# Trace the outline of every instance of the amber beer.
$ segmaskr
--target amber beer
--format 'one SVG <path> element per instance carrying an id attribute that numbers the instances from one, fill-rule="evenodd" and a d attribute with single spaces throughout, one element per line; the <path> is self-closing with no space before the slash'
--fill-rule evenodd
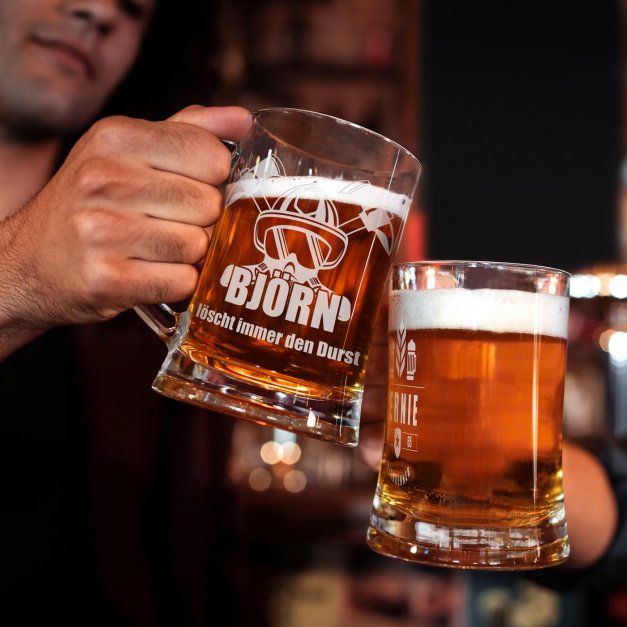
<path id="1" fill-rule="evenodd" d="M 227 206 L 214 235 L 215 241 L 193 300 L 189 330 L 180 348 L 196 362 L 252 382 L 265 384 L 286 394 L 347 402 L 361 398 L 367 355 L 377 311 L 391 263 L 391 251 L 400 235 L 408 198 L 363 184 L 355 191 L 344 182 L 310 177 L 273 178 L 266 181 L 246 181 L 226 191 Z"/>
<path id="2" fill-rule="evenodd" d="M 561 457 L 562 415 L 566 353 L 567 296 L 505 289 L 455 289 L 395 290 L 391 296 L 389 347 L 389 381 L 385 441 L 370 536 L 371 546 L 379 551 L 421 561 L 466 567 L 537 567 L 564 560 L 567 548 L 563 501 Z"/>

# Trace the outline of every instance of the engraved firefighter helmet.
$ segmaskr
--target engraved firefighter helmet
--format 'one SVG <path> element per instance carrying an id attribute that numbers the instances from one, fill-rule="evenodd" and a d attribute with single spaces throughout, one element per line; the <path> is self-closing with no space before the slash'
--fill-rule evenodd
<path id="1" fill-rule="evenodd" d="M 339 219 L 336 207 L 332 201 L 325 197 L 316 183 L 295 187 L 275 202 L 271 209 L 261 212 L 257 218 L 254 230 L 254 241 L 256 248 L 270 258 L 279 261 L 295 257 L 303 268 L 315 272 L 336 267 L 340 262 L 346 251 L 349 236 L 339 227 Z"/>

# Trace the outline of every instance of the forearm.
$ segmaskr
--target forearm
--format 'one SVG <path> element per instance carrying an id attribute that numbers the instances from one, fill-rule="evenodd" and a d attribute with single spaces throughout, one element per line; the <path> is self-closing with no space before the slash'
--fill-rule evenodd
<path id="1" fill-rule="evenodd" d="M 4 324 L 0 324 L 0 362 L 17 350 L 43 333 L 44 329 L 29 328 L 29 327 L 22 325 L 18 322 L 7 322 Z"/>
<path id="2" fill-rule="evenodd" d="M 612 486 L 603 466 L 595 456 L 576 444 L 565 442 L 563 452 L 564 488 L 566 514 L 571 551 L 567 567 L 581 569 L 592 565 L 602 557 L 609 547 L 616 532 L 618 517 L 617 503 Z"/>
<path id="3" fill-rule="evenodd" d="M 27 311 L 26 303 L 37 299 L 37 294 L 29 294 L 30 281 L 26 272 L 19 259 L 19 223 L 21 216 L 13 215 L 0 222 L 0 362 L 19 348 L 43 333 L 49 327 L 42 321 L 37 321 Z"/>

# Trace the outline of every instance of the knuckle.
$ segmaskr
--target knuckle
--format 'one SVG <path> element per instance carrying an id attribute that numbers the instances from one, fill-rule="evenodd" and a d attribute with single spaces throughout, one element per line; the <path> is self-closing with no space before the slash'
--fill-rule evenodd
<path id="1" fill-rule="evenodd" d="M 119 233 L 121 229 L 120 220 L 113 214 L 105 210 L 89 209 L 76 212 L 73 216 L 74 229 L 77 234 L 79 241 L 89 245 L 95 245 L 102 244 L 110 240 L 112 235 Z"/>
<path id="2" fill-rule="evenodd" d="M 195 113 L 200 111 L 204 111 L 205 107 L 202 106 L 197 104 L 192 104 L 185 107 L 178 112 L 183 114 L 188 113 Z"/>
<path id="3" fill-rule="evenodd" d="M 167 119 L 170 121 L 186 121 L 191 114 L 192 118 L 196 112 L 200 111 L 203 107 L 199 105 L 195 104 L 191 104 L 181 109 Z"/>
<path id="4" fill-rule="evenodd" d="M 121 176 L 120 168 L 113 159 L 107 157 L 95 156 L 83 160 L 76 166 L 74 177 L 74 184 L 77 190 L 86 196 L 103 195 L 105 191 L 117 182 Z"/>
<path id="5" fill-rule="evenodd" d="M 137 123 L 125 116 L 111 116 L 99 120 L 94 123 L 88 132 L 89 139 L 101 147 L 106 147 L 114 149 L 127 142 L 129 137 L 130 130 L 135 128 Z"/>
<path id="6" fill-rule="evenodd" d="M 84 280 L 84 291 L 87 302 L 95 309 L 101 309 L 109 306 L 114 296 L 118 294 L 120 290 L 119 282 L 120 276 L 116 270 L 114 265 L 102 259 L 92 259 L 90 263 L 86 264 L 83 274 Z"/>

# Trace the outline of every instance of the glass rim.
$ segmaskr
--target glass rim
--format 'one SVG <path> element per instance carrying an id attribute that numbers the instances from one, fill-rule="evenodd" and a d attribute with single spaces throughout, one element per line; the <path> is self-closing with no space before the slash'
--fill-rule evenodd
<path id="1" fill-rule="evenodd" d="M 392 264 L 392 271 L 402 268 L 411 267 L 424 267 L 428 266 L 445 267 L 451 267 L 455 266 L 471 268 L 476 267 L 511 270 L 534 272 L 538 274 L 557 274 L 561 275 L 565 278 L 571 278 L 572 276 L 570 272 L 554 267 L 527 263 L 479 260 L 446 259 L 442 260 L 428 260 L 397 262 Z"/>
<path id="2" fill-rule="evenodd" d="M 272 113 L 289 113 L 333 121 L 338 124 L 348 126 L 355 130 L 380 140 L 392 146 L 414 162 L 419 172 L 422 172 L 422 164 L 418 158 L 409 150 L 397 142 L 377 132 L 350 121 L 332 115 L 305 109 L 288 107 L 266 107 L 252 112 L 253 119 L 259 119 L 262 115 Z M 261 125 L 266 131 L 271 132 L 263 124 Z"/>

